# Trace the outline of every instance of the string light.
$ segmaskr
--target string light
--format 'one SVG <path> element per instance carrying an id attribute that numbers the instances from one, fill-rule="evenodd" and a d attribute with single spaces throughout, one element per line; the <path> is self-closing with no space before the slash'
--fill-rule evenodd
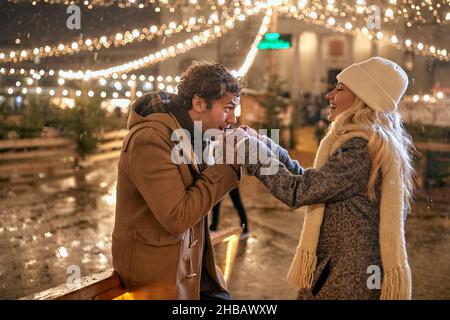
<path id="1" fill-rule="evenodd" d="M 247 55 L 242 65 L 238 70 L 231 73 L 236 77 L 244 77 L 253 63 L 255 59 L 256 55 L 258 51 L 257 46 L 262 39 L 264 35 L 267 31 L 270 24 L 273 12 L 272 8 L 268 8 L 265 16 L 262 21 L 256 37 L 255 38 Z"/>
<path id="2" fill-rule="evenodd" d="M 45 90 L 40 87 L 32 88 L 18 88 L 18 91 L 16 91 L 10 87 L 6 92 L 10 95 L 19 94 L 24 95 L 29 94 L 33 92 L 39 95 L 44 93 L 48 93 L 51 97 L 55 96 L 58 92 L 53 89 Z M 445 94 L 441 91 L 437 91 L 434 95 L 430 94 L 426 94 L 421 97 L 417 94 L 410 96 L 405 96 L 403 100 L 411 100 L 414 102 L 418 102 L 421 100 L 427 103 L 433 103 L 437 100 L 442 100 L 446 98 Z M 127 90 L 123 94 L 115 91 L 109 94 L 105 91 L 96 92 L 95 90 L 89 89 L 85 94 L 89 97 L 99 96 L 104 99 L 109 96 L 115 99 L 120 97 L 120 96 L 128 98 L 132 97 L 131 91 Z M 65 89 L 60 91 L 62 96 L 67 97 L 67 96 L 72 97 L 74 96 L 79 97 L 83 94 L 81 90 L 72 91 Z M 156 86 L 163 89 L 159 90 L 164 90 L 171 93 L 177 93 L 176 86 L 168 83 L 163 83 L 165 84 Z M 139 90 L 135 93 L 137 97 L 141 96 L 143 92 Z M 232 72 L 237 76 L 237 70 Z M 147 92 L 151 90 L 147 90 L 144 85 L 144 90 Z M 240 73 L 242 75 L 246 74 Z"/>
<path id="3" fill-rule="evenodd" d="M 170 36 L 183 30 L 189 32 L 199 30 L 202 26 L 220 22 L 217 12 L 213 12 L 209 19 L 202 17 L 197 18 L 193 17 L 186 19 L 180 24 L 172 21 L 168 26 L 165 24 L 158 26 L 145 27 L 140 30 L 136 29 L 132 31 L 127 31 L 107 36 L 103 36 L 91 38 L 84 40 L 81 39 L 72 43 L 60 44 L 53 46 L 47 45 L 31 49 L 31 48 L 12 51 L 8 53 L 0 52 L 0 62 L 8 62 L 17 63 L 33 59 L 37 57 L 41 58 L 71 54 L 76 54 L 87 50 L 91 51 L 100 49 L 127 45 L 136 41 L 140 42 L 145 40 L 150 41 L 159 36 Z M 227 6 L 223 7 L 222 16 L 228 19 Z M 239 6 L 239 1 L 235 0 L 232 3 Z M 216 6 L 210 6 L 215 10 Z"/>
<path id="4" fill-rule="evenodd" d="M 391 8 L 387 8 L 385 11 L 385 16 L 388 18 L 392 18 L 394 17 L 394 13 L 392 9 Z"/>
<path id="5" fill-rule="evenodd" d="M 104 78 L 110 77 L 114 79 L 128 79 L 126 73 L 170 58 L 178 54 L 183 53 L 195 47 L 199 47 L 221 35 L 234 27 L 235 21 L 241 15 L 251 15 L 255 10 L 247 11 L 235 11 L 235 16 L 226 20 L 224 24 L 217 25 L 197 34 L 191 38 L 179 43 L 175 46 L 171 46 L 137 60 L 126 63 L 122 65 L 95 71 L 68 71 L 77 76 L 72 78 L 61 75 L 66 71 L 44 70 L 5 68 L 0 68 L 0 74 L 11 74 L 30 75 L 34 77 L 48 75 L 59 75 L 61 80 L 68 79 L 83 79 L 100 78 L 98 83 L 106 85 L 108 81 Z M 395 48 L 421 51 L 421 54 L 433 56 L 448 61 L 449 59 L 447 50 L 443 48 L 438 49 L 434 46 L 416 42 L 410 39 L 402 40 L 395 35 L 386 34 L 380 31 L 374 34 L 365 27 L 361 28 L 353 27 L 352 22 L 347 22 L 343 27 L 330 15 L 317 14 L 316 19 L 311 19 L 310 15 L 303 15 L 298 13 L 297 7 L 286 6 L 282 11 L 306 22 L 328 27 L 338 32 L 353 34 L 360 33 L 378 40 L 386 37 Z M 254 42 L 243 64 L 239 70 L 232 73 L 237 76 L 244 76 L 254 61 L 257 51 L 253 49 L 267 30 L 270 19 L 265 19 L 273 13 L 269 7 L 267 11 Z M 158 83 L 154 87 L 162 88 L 168 91 L 177 91 L 171 84 L 161 82 L 165 79 L 161 76 L 157 76 Z M 87 95 L 106 97 L 107 92 L 95 93 L 92 89 Z M 33 91 L 25 87 L 20 89 L 23 94 Z M 422 99 L 427 102 L 432 100 L 429 95 L 425 95 Z M 50 96 L 55 95 L 56 91 L 52 89 L 48 91 Z M 137 80 L 138 75 L 132 74 L 129 79 Z M 140 82 L 146 80 L 145 75 L 139 75 Z M 14 94 L 14 88 L 8 88 L 8 94 Z M 259 9 L 268 7 L 262 4 L 254 7 Z M 131 92 L 128 90 L 124 92 L 125 96 L 131 96 Z M 439 99 L 443 98 L 442 92 L 435 95 Z M 16 51 L 12 56 L 25 55 Z M 149 75 L 148 80 L 153 82 L 155 77 Z M 74 93 L 79 97 L 82 91 L 78 90 Z M 117 98 L 120 94 L 115 91 L 112 95 Z M 35 92 L 39 94 L 43 90 L 39 87 L 40 91 L 36 88 Z M 46 46 L 43 51 L 50 51 L 50 47 Z M 0 53 L 0 58 L 6 57 L 5 53 Z M 137 91 L 136 96 L 142 95 L 142 91 Z M 21 82 L 17 81 L 16 86 L 21 87 Z M 214 16 L 210 17 L 211 21 L 216 20 Z M 33 84 L 26 80 L 24 81 L 29 85 Z M 165 80 L 172 79 L 169 75 Z M 174 80 L 179 81 L 178 75 Z M 114 88 L 118 91 L 122 90 L 121 85 L 120 89 Z M 138 36 L 137 29 L 134 35 Z M 130 82 L 126 82 L 131 88 Z M 64 96 L 65 91 L 61 92 Z M 337 11 L 336 7 L 333 12 Z"/>
<path id="6" fill-rule="evenodd" d="M 199 3 L 190 3 L 195 0 L 179 0 L 175 1 L 163 0 L 87 0 L 81 1 L 87 9 L 91 10 L 95 7 L 107 7 L 116 6 L 121 9 L 134 8 L 138 8 L 140 9 L 147 8 L 154 5 L 162 6 L 166 8 L 171 12 L 173 12 L 181 6 L 197 4 Z M 61 0 L 33 0 L 32 5 L 35 6 L 42 3 L 49 4 L 61 4 L 68 5 L 77 1 Z M 14 3 L 20 3 L 22 0 L 8 0 L 9 2 Z M 211 0 L 206 1 L 212 6 L 216 3 L 212 0 Z"/>
<path id="7" fill-rule="evenodd" d="M 423 23 L 423 24 L 433 22 L 437 24 L 444 24 L 448 14 L 443 11 L 448 8 L 449 3 L 448 0 L 434 1 L 426 0 L 420 3 L 420 4 L 416 1 L 408 0 L 404 0 L 396 6 L 398 14 L 402 16 L 407 22 L 406 25 L 411 28 L 414 24 Z"/>
<path id="8" fill-rule="evenodd" d="M 337 32 L 355 35 L 360 34 L 364 35 L 370 40 L 379 41 L 382 39 L 389 39 L 388 43 L 400 50 L 411 50 L 418 54 L 425 56 L 429 56 L 444 61 L 450 61 L 450 57 L 446 48 L 441 48 L 437 49 L 435 46 L 414 41 L 410 39 L 400 40 L 398 36 L 384 31 L 382 32 L 378 30 L 370 31 L 365 27 L 354 27 L 352 22 L 349 21 L 345 22 L 343 26 L 337 22 L 337 18 L 330 17 L 330 15 L 336 16 L 340 19 L 347 17 L 349 14 L 336 8 L 331 12 L 325 11 L 322 13 L 316 12 L 321 6 L 319 5 L 307 7 L 306 2 L 299 2 L 299 4 L 305 4 L 304 8 L 290 2 L 281 8 L 280 12 L 290 17 L 293 17 L 303 22 L 314 24 L 330 29 Z M 317 19 L 311 19 L 311 12 L 315 12 L 317 13 Z M 351 21 L 358 21 L 354 16 Z M 367 22 L 366 17 L 362 21 Z"/>
<path id="9" fill-rule="evenodd" d="M 113 78 L 116 73 L 124 73 L 136 69 L 151 65 L 175 56 L 179 53 L 183 53 L 189 50 L 203 45 L 208 42 L 220 37 L 230 29 L 234 27 L 236 16 L 232 16 L 227 18 L 224 23 L 219 22 L 217 25 L 214 25 L 209 29 L 189 39 L 184 43 L 181 42 L 176 45 L 159 51 L 152 55 L 147 56 L 120 66 L 117 66 L 103 70 L 99 73 L 86 72 L 86 74 L 79 70 L 76 75 L 71 71 L 58 71 L 58 74 L 63 74 L 62 78 L 79 79 L 83 78 L 83 79 L 88 80 L 93 77 L 96 78 L 100 77 L 102 73 L 109 75 L 112 68 L 113 70 Z M 13 68 L 0 70 L 2 74 L 19 74 L 19 72 Z M 46 71 L 42 69 L 38 72 L 42 76 L 47 75 L 52 77 L 55 72 L 54 70 Z M 33 69 L 29 70 L 21 69 L 20 74 L 28 75 L 34 73 Z M 245 17 L 254 13 L 256 10 L 250 10 L 240 15 Z M 259 6 L 264 7 L 264 3 L 257 2 L 256 5 Z M 193 18 L 190 18 L 191 22 L 192 23 Z M 235 4 L 240 5 L 236 1 Z M 205 38 L 209 40 L 205 42 Z"/>
<path id="10" fill-rule="evenodd" d="M 219 29 L 215 28 L 210 28 L 193 36 L 193 37 L 181 42 L 174 46 L 167 47 L 156 52 L 135 60 L 119 65 L 114 66 L 109 68 L 92 71 L 82 71 L 60 70 L 58 73 L 61 78 L 70 79 L 81 79 L 88 80 L 94 78 L 103 78 L 116 75 L 120 73 L 126 73 L 156 64 L 167 59 L 175 56 L 180 53 L 184 53 L 192 49 L 200 47 L 223 35 L 229 30 L 234 28 L 236 17 L 234 16 L 226 20 L 225 24 L 221 24 Z"/>
<path id="11" fill-rule="evenodd" d="M 0 53 L 0 62 L 7 63 L 7 62 L 16 63 L 30 60 L 36 57 L 43 58 L 56 56 L 71 55 L 80 53 L 86 51 L 97 51 L 103 48 L 108 48 L 128 45 L 135 42 L 151 41 L 156 37 L 173 35 L 182 31 L 190 32 L 194 30 L 199 30 L 202 26 L 207 25 L 208 19 L 202 16 L 198 18 L 194 17 L 184 20 L 179 24 L 172 22 L 168 25 L 164 24 L 157 26 L 145 27 L 140 30 L 126 31 L 122 33 L 117 33 L 112 35 L 95 37 L 64 44 L 62 43 L 53 46 L 47 45 L 34 48 L 30 48 Z"/>
<path id="12" fill-rule="evenodd" d="M 44 89 L 40 87 L 31 87 L 31 84 L 26 80 L 22 81 L 16 81 L 17 92 L 14 88 L 9 88 L 5 91 L 10 95 L 16 94 L 28 94 L 35 93 L 40 95 L 46 93 L 50 95 L 51 90 L 51 96 L 55 96 L 60 92 L 64 96 L 75 96 L 79 97 L 83 94 L 81 90 L 71 90 L 66 89 L 60 90 L 48 89 Z M 134 80 L 124 81 L 129 88 L 141 86 L 145 91 L 150 91 L 154 88 L 153 81 L 159 81 L 156 85 L 165 89 L 171 92 L 176 92 L 176 85 L 180 80 L 180 76 L 163 76 L 159 75 L 156 77 L 151 75 L 148 76 L 148 80 L 143 83 L 138 83 Z M 124 85 L 118 81 L 107 80 L 102 77 L 99 82 L 103 90 L 99 92 L 95 90 L 91 89 L 86 93 L 89 97 L 98 96 L 105 99 L 109 94 L 103 89 L 108 88 L 113 88 L 118 91 L 116 95 L 120 95 Z M 131 97 L 131 91 L 128 90 L 124 93 L 127 98 Z M 137 75 L 133 74 L 129 77 L 131 78 L 137 79 Z M 144 80 L 147 80 L 147 76 L 141 75 Z M 24 82 L 28 87 L 23 86 Z M 93 91 L 90 94 L 89 91 Z"/>

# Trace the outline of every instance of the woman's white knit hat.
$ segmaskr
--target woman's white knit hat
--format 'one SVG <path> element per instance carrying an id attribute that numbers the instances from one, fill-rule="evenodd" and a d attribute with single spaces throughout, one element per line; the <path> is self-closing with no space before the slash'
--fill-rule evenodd
<path id="1" fill-rule="evenodd" d="M 404 70 L 397 64 L 389 60 L 379 57 L 373 57 L 360 63 L 356 63 L 346 68 L 337 75 L 337 80 L 342 83 L 347 87 L 366 104 L 375 111 L 382 112 L 390 112 L 396 110 L 398 103 L 406 90 L 408 85 L 408 77 Z"/>

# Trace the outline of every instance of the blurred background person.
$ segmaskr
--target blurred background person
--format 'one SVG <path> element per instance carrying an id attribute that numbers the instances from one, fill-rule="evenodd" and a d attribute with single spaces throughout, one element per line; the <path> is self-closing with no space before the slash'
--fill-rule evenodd
<path id="1" fill-rule="evenodd" d="M 240 225 L 244 228 L 241 235 L 241 239 L 246 239 L 249 235 L 249 230 L 247 217 L 245 209 L 239 192 L 239 188 L 234 188 L 229 194 L 233 203 L 233 204 L 239 215 L 240 221 Z M 212 231 L 216 231 L 219 223 L 220 211 L 221 204 L 222 200 L 213 207 L 212 212 L 212 222 L 209 228 Z"/>

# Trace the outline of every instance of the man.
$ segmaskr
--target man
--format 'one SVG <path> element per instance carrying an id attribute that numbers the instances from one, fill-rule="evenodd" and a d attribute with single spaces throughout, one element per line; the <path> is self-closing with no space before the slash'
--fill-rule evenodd
<path id="1" fill-rule="evenodd" d="M 194 143 L 203 143 L 193 141 L 200 127 L 193 124 L 201 124 L 201 134 L 210 129 L 223 130 L 236 122 L 234 111 L 239 102 L 240 90 L 239 81 L 218 64 L 198 63 L 188 68 L 178 86 L 178 94 L 156 93 L 144 95 L 132 104 L 128 124 L 129 132 L 124 141 L 118 166 L 117 198 L 115 224 L 112 239 L 113 267 L 134 299 L 171 299 L 230 298 L 220 269 L 216 266 L 208 227 L 206 221 L 208 211 L 230 191 L 238 186 L 239 169 L 235 165 L 217 164 L 209 166 L 203 163 L 197 164 L 201 154 L 192 152 Z M 183 155 L 190 161 L 174 162 L 173 154 L 178 142 L 173 140 L 172 134 L 183 128 L 191 138 L 188 151 Z"/>

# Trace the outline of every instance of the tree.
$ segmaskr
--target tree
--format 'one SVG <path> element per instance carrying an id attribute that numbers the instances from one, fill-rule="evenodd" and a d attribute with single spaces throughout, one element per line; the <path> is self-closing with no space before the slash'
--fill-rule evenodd
<path id="1" fill-rule="evenodd" d="M 282 119 L 283 115 L 287 110 L 290 101 L 285 97 L 283 97 L 284 91 L 282 90 L 283 82 L 277 81 L 273 86 L 269 86 L 268 93 L 262 98 L 260 98 L 260 102 L 261 106 L 265 109 L 266 114 L 265 121 L 263 125 L 263 128 L 268 130 L 268 135 L 271 129 L 276 129 L 280 130 L 287 129 L 292 133 L 292 128 L 284 124 Z M 289 146 L 291 147 L 293 143 L 293 134 L 289 134 L 291 140 Z M 289 141 L 281 141 L 281 145 L 287 146 Z"/>
<path id="2" fill-rule="evenodd" d="M 41 96 L 31 95 L 28 99 L 24 101 L 24 105 L 20 111 L 21 115 L 21 120 L 19 128 L 17 128 L 18 133 L 21 138 L 28 138 L 39 137 L 42 131 L 43 127 L 47 125 L 47 121 L 52 117 L 52 109 L 49 105 L 49 100 Z"/>
<path id="3" fill-rule="evenodd" d="M 8 123 L 8 117 L 11 113 L 12 115 L 13 110 L 11 106 L 7 101 L 5 98 L 4 100 L 0 102 L 0 139 L 3 139 L 7 137 L 7 134 L 10 129 L 10 125 Z"/>
<path id="4" fill-rule="evenodd" d="M 101 125 L 105 118 L 104 111 L 99 108 L 100 103 L 98 99 L 93 98 L 81 97 L 75 101 L 75 105 L 74 108 L 68 110 L 65 122 L 65 127 L 68 131 L 69 135 L 73 136 L 77 144 L 79 153 L 83 156 L 95 150 L 97 142 L 96 134 L 101 130 Z"/>

